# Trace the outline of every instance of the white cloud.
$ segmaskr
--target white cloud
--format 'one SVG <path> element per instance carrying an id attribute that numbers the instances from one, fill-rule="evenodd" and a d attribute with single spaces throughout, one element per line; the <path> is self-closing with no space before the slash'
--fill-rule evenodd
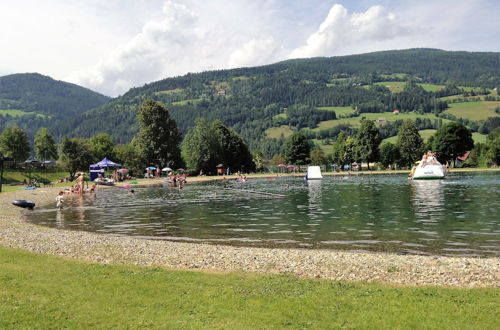
<path id="1" fill-rule="evenodd" d="M 317 31 L 311 34 L 304 45 L 295 49 L 290 53 L 289 58 L 301 58 L 319 56 L 330 56 L 335 54 L 339 50 L 359 43 L 388 40 L 401 36 L 406 36 L 410 34 L 411 30 L 400 22 L 393 13 L 387 13 L 383 7 L 379 6 L 373 6 L 363 13 L 354 13 L 349 15 L 347 9 L 339 4 L 335 4 L 331 8 L 325 20 L 322 22 Z"/>
<path id="2" fill-rule="evenodd" d="M 6 51 L 0 52 L 0 72 L 4 74 L 20 72 L 39 72 L 56 78 L 70 81 L 112 96 L 124 93 L 130 88 L 168 77 L 207 70 L 266 64 L 293 57 L 330 56 L 415 47 L 430 47 L 454 50 L 489 51 L 500 51 L 496 35 L 500 27 L 497 17 L 500 13 L 496 0 L 410 0 L 406 1 L 388 0 L 339 0 L 335 6 L 333 0 L 251 0 L 110 0 L 105 2 L 98 0 L 46 0 L 42 2 L 35 0 L 12 1 L 2 0 L 0 6 L 0 44 L 7 45 Z"/>
<path id="3" fill-rule="evenodd" d="M 133 37 L 125 44 L 118 47 L 93 67 L 75 72 L 67 78 L 68 80 L 103 92 L 109 95 L 115 95 L 123 93 L 131 87 L 167 77 L 184 74 L 188 72 L 263 64 L 282 58 L 272 36 L 262 33 L 261 38 L 253 38 L 257 22 L 250 25 L 248 30 L 244 28 L 236 33 L 229 33 L 234 30 L 234 21 L 224 20 L 232 13 L 226 12 L 220 12 L 214 17 L 208 12 L 196 11 L 183 4 L 167 1 L 163 7 L 163 17 L 160 21 L 154 20 L 147 22 L 140 33 Z M 247 12 L 241 20 L 247 19 Z"/>

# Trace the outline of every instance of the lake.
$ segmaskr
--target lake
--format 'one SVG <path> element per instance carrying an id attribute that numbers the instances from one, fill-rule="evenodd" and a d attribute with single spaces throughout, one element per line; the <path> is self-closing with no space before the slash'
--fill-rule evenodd
<path id="1" fill-rule="evenodd" d="M 252 246 L 309 248 L 442 255 L 479 256 L 498 256 L 500 252 L 500 172 L 469 173 L 453 173 L 444 180 L 426 181 L 412 181 L 399 174 L 340 176 L 326 176 L 323 180 L 307 182 L 301 178 L 281 177 L 254 179 L 241 183 L 230 180 L 186 185 L 182 190 L 166 186 L 160 187 L 134 188 L 134 195 L 122 188 L 99 189 L 96 198 L 89 197 L 69 199 L 64 212 L 57 211 L 54 205 L 38 208 L 28 213 L 28 221 L 45 226 L 154 239 Z"/>

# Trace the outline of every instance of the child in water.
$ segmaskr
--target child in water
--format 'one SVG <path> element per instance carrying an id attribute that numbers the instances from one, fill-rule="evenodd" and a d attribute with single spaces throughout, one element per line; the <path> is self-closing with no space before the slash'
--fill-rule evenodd
<path id="1" fill-rule="evenodd" d="M 63 204 L 64 198 L 63 200 L 64 192 L 62 191 L 60 191 L 58 195 L 57 197 L 56 195 L 56 203 L 57 201 L 56 207 L 60 208 L 59 209 L 59 210 L 63 210 Z"/>

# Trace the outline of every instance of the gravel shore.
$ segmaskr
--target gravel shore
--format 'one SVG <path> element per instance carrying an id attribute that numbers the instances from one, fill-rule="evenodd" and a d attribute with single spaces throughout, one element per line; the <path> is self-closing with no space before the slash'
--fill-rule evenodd
<path id="1" fill-rule="evenodd" d="M 291 274 L 302 277 L 312 277 L 338 280 L 379 282 L 393 284 L 416 285 L 433 285 L 457 287 L 500 287 L 500 257 L 482 258 L 403 255 L 380 253 L 361 253 L 325 250 L 259 248 L 149 240 L 103 234 L 56 229 L 30 224 L 23 219 L 23 210 L 12 205 L 11 201 L 15 199 L 25 199 L 34 201 L 39 205 L 54 203 L 59 188 L 43 188 L 32 191 L 21 190 L 0 194 L 0 246 L 25 249 L 32 252 L 56 255 L 92 262 L 160 266 L 173 269 L 216 271 L 249 271 L 267 273 Z"/>

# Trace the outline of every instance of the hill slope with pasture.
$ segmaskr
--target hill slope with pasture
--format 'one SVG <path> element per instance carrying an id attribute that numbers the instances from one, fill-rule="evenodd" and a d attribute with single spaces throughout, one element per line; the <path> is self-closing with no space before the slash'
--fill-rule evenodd
<path id="1" fill-rule="evenodd" d="M 355 131 L 361 116 L 376 119 L 384 138 L 394 135 L 403 118 L 411 118 L 417 120 L 420 129 L 435 129 L 448 120 L 461 120 L 474 130 L 485 132 L 498 123 L 495 118 L 500 117 L 495 107 L 500 106 L 500 99 L 495 89 L 500 85 L 500 53 L 486 52 L 455 52 L 432 49 L 409 49 L 336 57 L 289 60 L 266 66 L 194 73 L 150 83 L 141 87 L 133 88 L 123 95 L 100 106 L 62 121 L 54 128 L 48 127 L 57 137 L 66 136 L 90 137 L 100 132 L 108 132 L 117 143 L 128 143 L 137 132 L 136 111 L 145 99 L 151 98 L 166 105 L 184 135 L 197 117 L 204 117 L 211 121 L 219 119 L 227 126 L 236 130 L 253 149 L 260 149 L 268 155 L 278 152 L 286 135 L 296 130 L 302 130 L 310 139 L 326 145 L 341 130 Z M 469 103 L 482 102 L 488 105 L 488 109 L 470 109 L 467 105 L 460 107 L 458 103 Z M 394 110 L 399 112 L 400 116 L 394 116 Z"/>

